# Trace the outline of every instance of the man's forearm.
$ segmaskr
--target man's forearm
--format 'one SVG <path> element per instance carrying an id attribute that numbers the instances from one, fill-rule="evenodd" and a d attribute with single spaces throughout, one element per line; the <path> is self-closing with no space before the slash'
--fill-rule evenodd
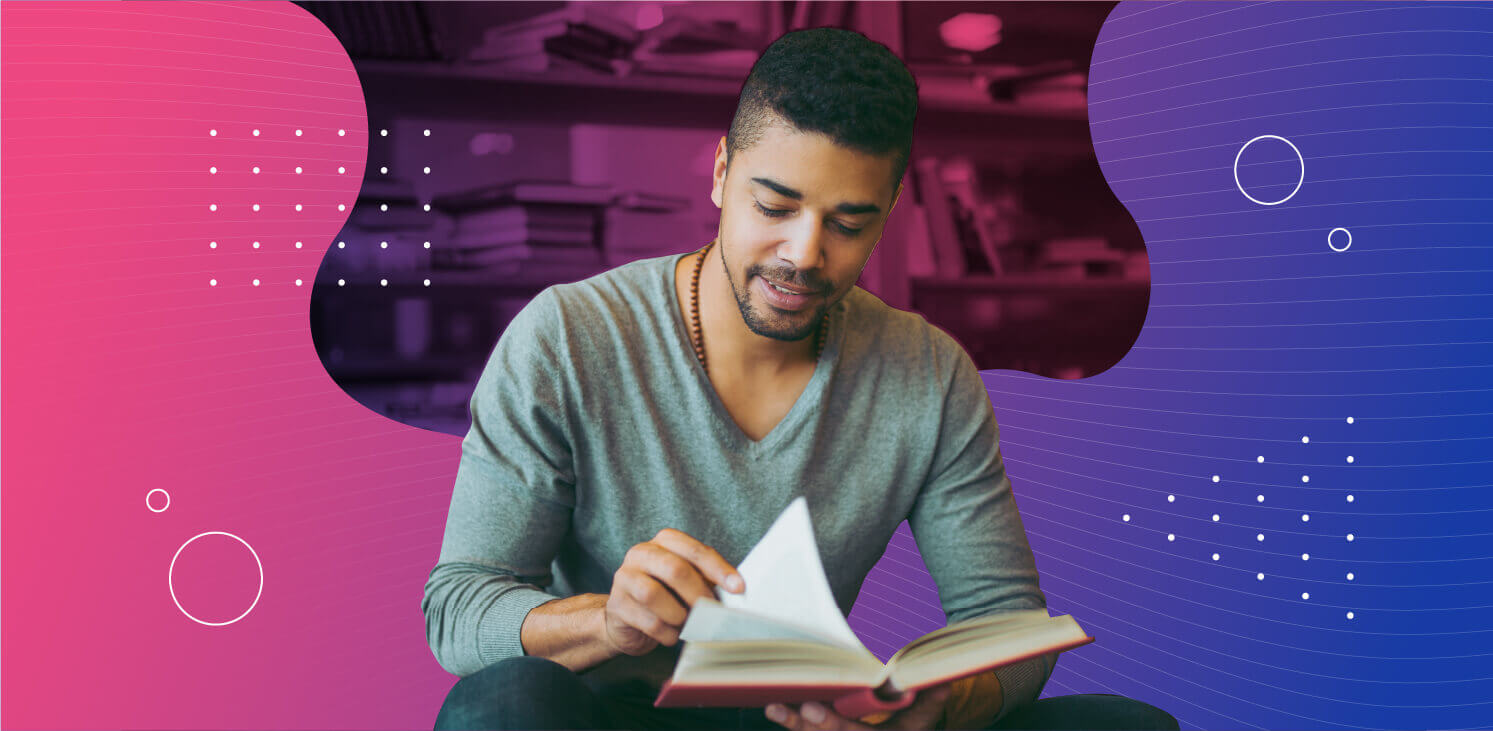
<path id="1" fill-rule="evenodd" d="M 588 669 L 619 654 L 606 641 L 605 616 L 607 594 L 581 594 L 548 602 L 530 610 L 521 627 L 520 636 L 525 654 L 549 659 L 577 672 Z"/>

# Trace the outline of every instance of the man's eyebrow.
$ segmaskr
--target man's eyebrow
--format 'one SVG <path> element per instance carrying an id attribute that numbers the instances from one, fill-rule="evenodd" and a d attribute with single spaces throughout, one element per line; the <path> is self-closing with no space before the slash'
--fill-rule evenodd
<path id="1" fill-rule="evenodd" d="M 780 195 L 795 200 L 802 200 L 802 193 L 778 182 L 767 178 L 755 177 L 750 181 L 769 188 Z M 836 207 L 837 211 L 847 214 L 854 215 L 869 213 L 880 213 L 880 207 L 871 203 L 854 204 L 850 203 L 841 203 Z"/>

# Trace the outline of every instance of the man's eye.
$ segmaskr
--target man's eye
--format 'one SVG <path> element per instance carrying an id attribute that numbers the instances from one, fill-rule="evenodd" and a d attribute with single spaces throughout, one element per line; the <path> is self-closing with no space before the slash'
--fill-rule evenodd
<path id="1" fill-rule="evenodd" d="M 772 218 L 781 218 L 792 212 L 786 209 L 769 209 L 754 201 L 754 206 L 765 215 Z M 862 232 L 864 228 L 853 228 L 837 223 L 834 225 L 843 235 L 850 236 L 854 236 Z"/>

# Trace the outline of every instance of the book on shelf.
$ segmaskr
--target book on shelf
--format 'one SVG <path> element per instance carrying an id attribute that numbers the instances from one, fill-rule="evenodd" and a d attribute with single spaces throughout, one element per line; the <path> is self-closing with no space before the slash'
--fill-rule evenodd
<path id="1" fill-rule="evenodd" d="M 530 243 L 520 243 L 511 245 L 465 248 L 443 247 L 433 250 L 432 263 L 435 267 L 445 269 L 466 269 L 515 266 L 565 268 L 584 270 L 602 267 L 601 251 L 593 247 L 564 247 Z"/>
<path id="2" fill-rule="evenodd" d="M 439 196 L 433 202 L 434 207 L 457 214 L 515 203 L 558 203 L 587 206 L 603 206 L 611 202 L 616 194 L 615 187 L 609 184 L 582 184 L 559 180 L 524 179 L 489 185 Z"/>
<path id="3" fill-rule="evenodd" d="M 576 231 L 590 231 L 594 229 L 596 218 L 594 210 L 589 207 L 579 207 L 566 204 L 551 205 L 530 203 L 501 205 L 485 209 L 474 209 L 454 217 L 453 234 L 458 236 L 495 230 Z"/>
<path id="4" fill-rule="evenodd" d="M 505 37 L 532 32 L 537 29 L 563 26 L 571 28 L 582 27 L 589 32 L 601 33 L 626 45 L 636 44 L 640 38 L 640 33 L 632 24 L 617 14 L 616 8 L 589 2 L 571 2 L 560 8 L 486 29 L 484 33 L 484 40 L 486 44 L 499 45 Z"/>
<path id="5" fill-rule="evenodd" d="M 939 170 L 940 161 L 932 157 L 920 157 L 913 160 L 914 175 L 919 201 L 925 209 L 928 224 L 934 267 L 938 276 L 949 277 L 963 276 L 966 272 L 965 259 L 956 225 L 954 209 L 950 202 L 950 195 L 943 184 Z"/>
<path id="6" fill-rule="evenodd" d="M 684 645 L 675 668 L 653 705 L 660 707 L 691 706 L 759 706 L 774 702 L 793 703 L 816 701 L 831 703 L 839 714 L 852 718 L 901 708 L 911 703 L 917 691 L 1048 653 L 1067 651 L 1094 641 L 1069 614 L 1051 618 L 1045 609 L 1005 610 L 958 622 L 914 640 L 883 663 L 860 642 L 838 609 L 820 561 L 806 499 L 793 500 L 737 568 L 747 587 L 741 595 L 715 590 L 717 599 L 700 599 L 691 609 L 681 633 Z"/>

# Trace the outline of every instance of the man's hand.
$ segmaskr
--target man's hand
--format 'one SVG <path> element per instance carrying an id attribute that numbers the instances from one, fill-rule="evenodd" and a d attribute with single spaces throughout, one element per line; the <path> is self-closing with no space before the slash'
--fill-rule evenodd
<path id="1" fill-rule="evenodd" d="M 824 704 L 806 703 L 797 708 L 775 703 L 766 707 L 766 715 L 770 720 L 795 731 L 818 731 L 822 729 L 933 729 L 943 716 L 944 707 L 950 696 L 951 684 L 946 684 L 923 689 L 911 705 L 879 721 L 870 716 L 857 720 L 840 716 Z"/>
<path id="2" fill-rule="evenodd" d="M 643 655 L 662 644 L 671 646 L 677 643 L 690 608 L 701 598 L 714 598 L 713 584 L 735 593 L 745 591 L 744 581 L 732 566 L 715 550 L 680 531 L 666 528 L 649 541 L 635 545 L 626 554 L 623 564 L 615 574 L 605 608 L 605 636 L 608 644 L 618 652 L 629 655 Z"/>

